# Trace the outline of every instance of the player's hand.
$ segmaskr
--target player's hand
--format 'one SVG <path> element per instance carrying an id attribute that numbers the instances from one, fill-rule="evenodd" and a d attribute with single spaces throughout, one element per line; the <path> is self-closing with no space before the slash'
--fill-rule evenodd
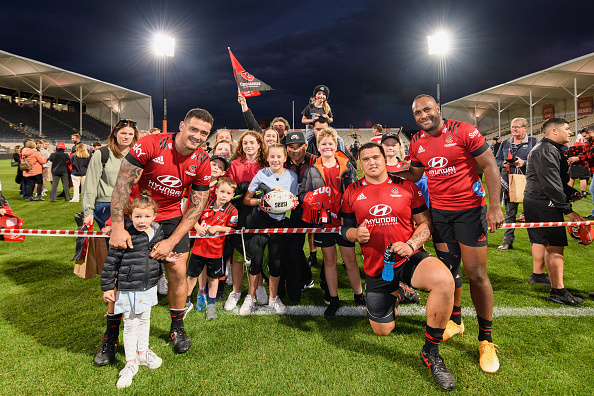
<path id="1" fill-rule="evenodd" d="M 179 253 L 171 252 L 166 258 L 165 260 L 168 262 L 175 262 L 179 260 L 183 257 L 183 253 Z"/>
<path id="2" fill-rule="evenodd" d="M 492 233 L 496 231 L 497 229 L 501 227 L 504 222 L 504 216 L 502 212 L 500 207 L 498 206 L 492 206 L 487 210 L 486 218 L 490 232 Z"/>
<path id="3" fill-rule="evenodd" d="M 575 212 L 572 212 L 566 215 L 568 216 L 569 220 L 573 222 L 578 221 L 585 221 L 585 220 L 582 216 Z"/>
<path id="4" fill-rule="evenodd" d="M 361 223 L 357 229 L 357 240 L 360 244 L 364 244 L 368 242 L 370 238 L 370 233 L 367 227 L 367 220 L 365 220 Z"/>
<path id="5" fill-rule="evenodd" d="M 166 260 L 169 255 L 172 251 L 175 245 L 171 242 L 169 238 L 164 240 L 157 243 L 153 248 L 152 252 L 150 253 L 150 257 L 154 258 L 161 261 Z"/>
<path id="6" fill-rule="evenodd" d="M 112 228 L 110 236 L 109 244 L 111 248 L 118 249 L 125 249 L 128 247 L 132 249 L 133 245 L 129 233 L 123 228 Z"/>
<path id="7" fill-rule="evenodd" d="M 389 249 L 401 257 L 411 256 L 414 252 L 410 246 L 407 243 L 403 242 L 393 242 L 391 248 Z"/>
<path id="8" fill-rule="evenodd" d="M 115 290 L 113 289 L 111 290 L 105 291 L 103 295 L 103 298 L 105 302 L 115 302 Z"/>

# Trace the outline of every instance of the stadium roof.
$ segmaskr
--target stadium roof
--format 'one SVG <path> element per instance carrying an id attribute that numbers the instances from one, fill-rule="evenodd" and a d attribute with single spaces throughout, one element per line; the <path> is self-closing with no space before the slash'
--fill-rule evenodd
<path id="1" fill-rule="evenodd" d="M 0 50 L 0 87 L 6 88 L 18 91 L 31 92 L 45 96 L 77 102 L 82 101 L 86 106 L 87 112 L 110 125 L 121 118 L 130 118 L 137 121 L 140 129 L 149 129 L 152 125 L 152 105 L 151 96 L 53 66 Z"/>
<path id="2" fill-rule="evenodd" d="M 537 114 L 530 111 L 545 104 L 557 104 L 560 110 L 556 115 L 574 119 L 577 98 L 594 94 L 594 52 L 555 66 L 461 98 L 442 105 L 444 117 L 475 123 L 480 127 L 493 128 L 499 125 L 499 112 L 508 123 L 514 116 L 523 116 L 532 119 L 542 119 L 542 112 Z"/>

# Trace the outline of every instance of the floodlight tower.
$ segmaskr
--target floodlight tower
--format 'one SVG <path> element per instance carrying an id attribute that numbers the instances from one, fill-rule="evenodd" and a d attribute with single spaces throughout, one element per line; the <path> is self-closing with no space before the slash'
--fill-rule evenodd
<path id="1" fill-rule="evenodd" d="M 159 34 L 155 36 L 154 43 L 153 47 L 156 55 L 163 58 L 163 121 L 162 132 L 165 133 L 167 132 L 167 96 L 166 73 L 167 59 L 174 56 L 175 40 L 174 38 L 165 35 Z"/>
<path id="2" fill-rule="evenodd" d="M 444 72 L 444 67 L 445 57 L 448 53 L 450 49 L 450 38 L 447 33 L 442 31 L 428 37 L 428 45 L 429 55 L 433 55 L 437 56 L 437 105 L 440 106 L 440 86 L 441 76 Z"/>

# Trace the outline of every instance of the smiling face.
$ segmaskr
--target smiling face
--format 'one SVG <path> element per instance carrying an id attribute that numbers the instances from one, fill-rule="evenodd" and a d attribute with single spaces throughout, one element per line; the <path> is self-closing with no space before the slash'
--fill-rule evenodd
<path id="1" fill-rule="evenodd" d="M 231 154 L 231 147 L 229 143 L 227 142 L 221 142 L 216 145 L 216 146 L 213 152 L 213 155 L 218 155 L 226 159 L 229 159 Z"/>
<path id="2" fill-rule="evenodd" d="M 225 174 L 225 166 L 221 160 L 219 159 L 215 159 L 210 161 L 211 167 L 211 178 L 215 179 L 221 177 Z"/>
<path id="3" fill-rule="evenodd" d="M 527 128 L 521 121 L 513 121 L 511 124 L 511 133 L 515 141 L 519 141 L 523 140 L 526 134 Z"/>
<path id="4" fill-rule="evenodd" d="M 271 170 L 276 173 L 283 168 L 286 161 L 286 155 L 283 149 L 279 147 L 275 147 L 268 150 L 268 155 L 267 160 L 269 164 Z"/>
<path id="5" fill-rule="evenodd" d="M 217 134 L 215 143 L 216 143 L 220 141 L 225 140 L 229 142 L 232 142 L 231 132 L 227 130 L 220 130 Z"/>
<path id="6" fill-rule="evenodd" d="M 318 91 L 315 96 L 315 98 L 316 102 L 320 103 L 325 101 L 327 97 L 325 93 L 322 91 Z"/>
<path id="7" fill-rule="evenodd" d="M 180 133 L 176 135 L 176 147 L 181 154 L 188 155 L 199 148 L 206 140 L 210 133 L 212 126 L 212 124 L 192 116 L 187 122 L 182 121 L 180 124 Z"/>
<path id="8" fill-rule="evenodd" d="M 154 211 L 151 207 L 139 208 L 141 207 L 137 207 L 132 210 L 132 212 L 130 216 L 134 227 L 139 231 L 145 231 L 150 230 L 151 224 L 156 217 L 157 216 Z"/>
<path id="9" fill-rule="evenodd" d="M 241 143 L 243 151 L 246 155 L 247 156 L 255 156 L 258 152 L 260 146 L 257 140 L 254 136 L 250 135 L 245 135 L 243 138 Z"/>
<path id="10" fill-rule="evenodd" d="M 400 145 L 396 139 L 390 138 L 388 138 L 384 140 L 384 142 L 380 144 L 383 146 L 386 156 L 387 157 L 392 158 L 390 157 L 395 157 L 398 153 L 400 149 Z"/>
<path id="11" fill-rule="evenodd" d="M 285 136 L 286 132 L 286 125 L 281 121 L 277 121 L 272 124 L 272 128 L 277 132 L 280 137 L 281 137 Z"/>
<path id="12" fill-rule="evenodd" d="M 297 164 L 301 163 L 305 157 L 306 150 L 307 148 L 307 144 L 292 143 L 286 146 L 289 158 L 291 158 L 292 161 Z"/>
<path id="13" fill-rule="evenodd" d="M 414 101 L 412 108 L 413 114 L 416 122 L 422 130 L 430 133 L 435 132 L 439 129 L 442 124 L 440 109 L 439 107 L 433 99 L 429 97 L 420 97 Z"/>
<path id="14" fill-rule="evenodd" d="M 266 146 L 269 146 L 274 143 L 278 143 L 279 141 L 279 136 L 276 130 L 272 129 L 269 129 L 265 131 L 263 136 L 264 142 Z"/>
<path id="15" fill-rule="evenodd" d="M 318 152 L 319 150 L 321 156 L 325 158 L 328 158 L 333 157 L 336 152 L 337 148 L 337 145 L 332 138 L 328 137 L 323 137 L 318 143 Z"/>

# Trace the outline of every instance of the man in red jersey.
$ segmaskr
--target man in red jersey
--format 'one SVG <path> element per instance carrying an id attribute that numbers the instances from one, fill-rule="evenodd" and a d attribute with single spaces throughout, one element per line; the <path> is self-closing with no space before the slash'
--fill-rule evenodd
<path id="1" fill-rule="evenodd" d="M 130 236 L 124 228 L 124 208 L 130 197 L 136 196 L 143 190 L 151 191 L 151 196 L 160 207 L 156 220 L 164 229 L 166 239 L 158 243 L 150 256 L 162 261 L 172 251 L 184 254 L 179 261 L 166 264 L 166 270 L 169 280 L 168 296 L 172 321 L 170 335 L 176 353 L 185 353 L 191 346 L 191 340 L 187 337 L 183 324 L 184 309 L 187 295 L 186 266 L 189 249 L 189 232 L 199 218 L 207 202 L 211 170 L 208 154 L 200 147 L 209 135 L 214 119 L 205 109 L 192 109 L 179 125 L 180 133 L 165 133 L 145 136 L 134 145 L 122 163 L 112 195 L 111 208 L 112 230 L 110 238 L 110 246 L 117 249 L 132 247 Z M 188 210 L 181 216 L 181 199 L 186 188 L 191 188 Z"/>
<path id="2" fill-rule="evenodd" d="M 486 269 L 488 228 L 493 232 L 503 224 L 504 217 L 499 204 L 500 188 L 500 175 L 493 153 L 476 127 L 464 122 L 442 119 L 440 109 L 433 98 L 428 95 L 419 95 L 414 100 L 412 108 L 415 121 L 422 128 L 412 139 L 409 148 L 411 168 L 398 174 L 415 182 L 419 180 L 424 171 L 427 177 L 432 219 L 434 226 L 433 239 L 438 257 L 450 266 L 456 285 L 453 312 L 444 333 L 444 340 L 464 331 L 461 315 L 462 282 L 460 272 L 460 259 L 464 264 L 465 271 L 469 280 L 471 296 L 477 315 L 479 326 L 479 348 L 481 370 L 488 372 L 498 371 L 499 363 L 491 337 L 493 298 L 493 291 Z M 489 194 L 489 209 L 487 210 L 484 190 L 477 171 L 477 162 L 483 170 Z"/>
<path id="3" fill-rule="evenodd" d="M 396 176 L 389 176 L 386 170 L 385 154 L 381 145 L 370 141 L 361 147 L 360 159 L 364 177 L 347 188 L 342 199 L 342 220 L 341 235 L 351 242 L 359 241 L 364 262 L 368 317 L 373 331 L 379 335 L 387 335 L 395 328 L 395 319 L 398 303 L 398 289 L 401 282 L 429 291 L 426 308 L 427 320 L 424 345 L 421 352 L 422 361 L 430 368 L 434 379 L 444 390 L 455 389 L 455 378 L 446 366 L 439 352 L 439 345 L 453 305 L 454 282 L 448 267 L 442 262 L 424 251 L 423 245 L 429 238 L 432 226 L 429 211 L 419 188 L 412 182 Z"/>

